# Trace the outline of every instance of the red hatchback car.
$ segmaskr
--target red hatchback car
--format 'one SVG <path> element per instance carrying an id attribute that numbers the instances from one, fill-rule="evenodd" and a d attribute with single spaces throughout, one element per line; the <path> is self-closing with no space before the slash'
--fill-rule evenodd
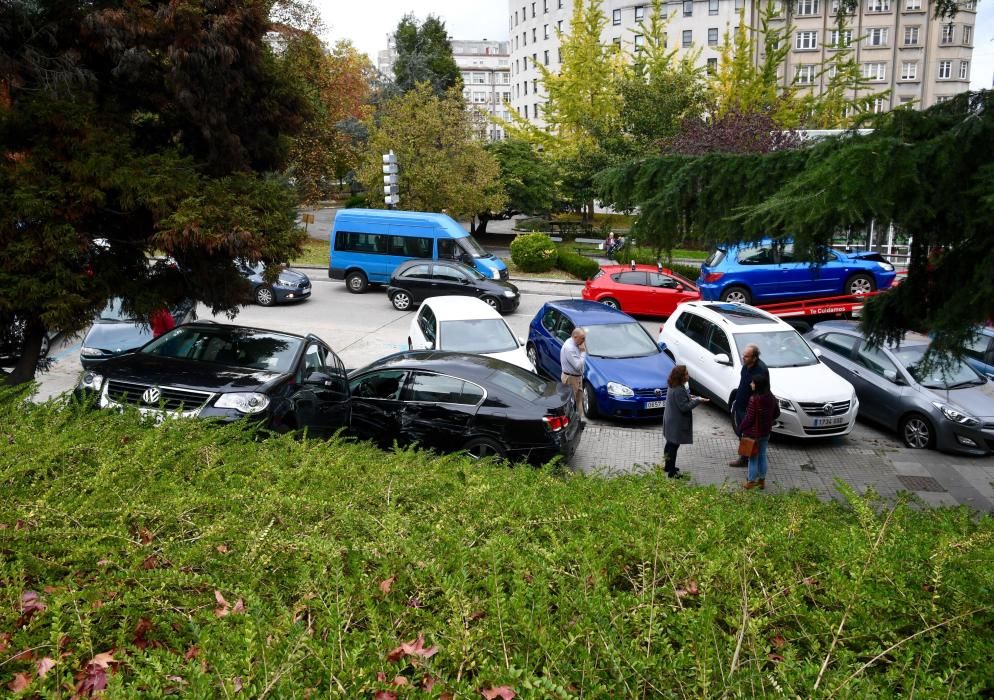
<path id="1" fill-rule="evenodd" d="M 650 265 L 637 265 L 633 266 L 613 265 L 602 267 L 594 277 L 586 282 L 582 294 L 583 299 L 600 302 L 630 314 L 663 317 L 671 316 L 678 304 L 687 301 L 700 300 L 700 295 L 696 286 L 686 279 L 667 269 Z"/>

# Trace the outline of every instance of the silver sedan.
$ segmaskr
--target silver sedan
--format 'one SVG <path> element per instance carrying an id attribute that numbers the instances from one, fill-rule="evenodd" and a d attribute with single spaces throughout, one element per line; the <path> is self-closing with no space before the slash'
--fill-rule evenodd
<path id="1" fill-rule="evenodd" d="M 908 334 L 899 346 L 872 347 L 865 340 L 855 321 L 831 321 L 818 324 L 805 337 L 817 350 L 826 364 L 853 385 L 860 403 L 859 415 L 898 432 L 907 447 L 919 449 L 927 448 L 981 456 L 994 452 L 994 381 L 955 358 L 935 358 L 932 362 L 922 363 L 930 343 L 928 336 Z"/>

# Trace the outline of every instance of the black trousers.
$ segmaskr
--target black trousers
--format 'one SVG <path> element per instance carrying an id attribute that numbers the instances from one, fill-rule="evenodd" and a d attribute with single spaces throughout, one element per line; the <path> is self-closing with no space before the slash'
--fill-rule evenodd
<path id="1" fill-rule="evenodd" d="M 668 475 L 677 471 L 676 462 L 677 451 L 680 446 L 678 443 L 672 443 L 667 441 L 664 446 L 664 470 Z"/>

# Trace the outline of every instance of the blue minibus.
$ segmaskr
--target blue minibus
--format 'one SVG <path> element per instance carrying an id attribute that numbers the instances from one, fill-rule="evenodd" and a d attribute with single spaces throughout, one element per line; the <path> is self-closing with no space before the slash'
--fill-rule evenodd
<path id="1" fill-rule="evenodd" d="M 345 209 L 337 212 L 330 237 L 329 278 L 345 280 L 349 292 L 364 293 L 370 284 L 387 284 L 394 269 L 403 262 L 411 258 L 456 259 L 474 267 L 489 278 L 507 280 L 509 271 L 503 261 L 489 253 L 457 222 L 446 214 L 393 210 Z"/>

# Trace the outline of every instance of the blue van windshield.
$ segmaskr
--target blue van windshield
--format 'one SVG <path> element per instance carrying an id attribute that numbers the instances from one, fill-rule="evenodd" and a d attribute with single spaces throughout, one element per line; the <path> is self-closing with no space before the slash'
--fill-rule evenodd
<path id="1" fill-rule="evenodd" d="M 457 243 L 463 250 L 474 258 L 480 258 L 487 257 L 488 253 L 482 247 L 472 236 L 468 236 L 456 239 Z"/>

